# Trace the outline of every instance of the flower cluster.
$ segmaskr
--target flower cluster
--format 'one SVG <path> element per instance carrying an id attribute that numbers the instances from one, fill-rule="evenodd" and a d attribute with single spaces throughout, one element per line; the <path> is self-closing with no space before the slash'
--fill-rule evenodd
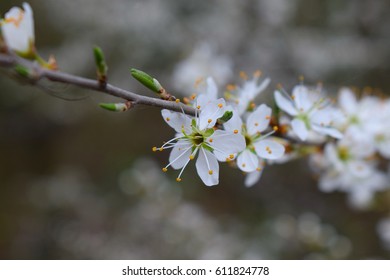
<path id="1" fill-rule="evenodd" d="M 181 182 L 183 173 L 188 163 L 196 158 L 197 173 L 205 185 L 210 186 L 219 184 L 219 162 L 225 162 L 247 174 L 245 186 L 252 186 L 259 180 L 267 163 L 282 163 L 301 156 L 309 156 L 311 168 L 319 174 L 319 189 L 325 192 L 339 190 L 347 193 L 354 206 L 367 206 L 376 192 L 389 187 L 390 132 L 390 100 L 367 94 L 360 98 L 349 89 L 343 87 L 336 100 L 332 100 L 325 93 L 321 85 L 312 88 L 301 83 L 293 88 L 291 94 L 280 86 L 274 92 L 274 106 L 256 103 L 257 98 L 270 84 L 270 78 L 261 79 L 261 71 L 256 71 L 251 79 L 243 71 L 239 74 L 244 81 L 239 85 L 227 85 L 225 93 L 221 94 L 213 78 L 199 79 L 196 83 L 196 93 L 184 98 L 184 105 L 179 99 L 168 93 L 156 79 L 137 69 L 131 69 L 131 75 L 145 86 L 156 93 L 160 99 L 150 98 L 142 104 L 152 105 L 159 100 L 161 107 L 175 110 L 162 109 L 163 120 L 176 131 L 174 138 L 166 142 L 160 147 L 153 147 L 153 151 L 171 150 L 168 163 L 162 170 L 167 171 L 169 167 L 180 170 L 176 180 Z M 41 66 L 51 70 L 56 70 L 56 63 L 53 57 L 47 63 L 38 54 L 35 47 L 34 22 L 32 9 L 29 4 L 23 3 L 23 9 L 14 6 L 0 21 L 0 51 L 11 56 L 18 56 L 38 62 Z M 100 89 L 107 87 L 107 68 L 101 48 L 95 47 L 94 52 Z M 126 103 L 101 104 L 101 107 L 113 111 L 126 111 L 139 101 L 132 92 Z M 231 70 L 221 57 L 221 65 L 224 65 L 224 77 L 228 77 Z M 28 78 L 23 65 L 16 65 L 14 70 Z M 178 72 L 192 73 L 190 61 Z M 207 63 L 207 59 L 213 55 L 210 50 L 201 63 Z M 123 90 L 118 96 L 123 97 Z"/>
<path id="2" fill-rule="evenodd" d="M 170 163 L 162 169 L 166 171 L 170 165 L 175 169 L 182 169 L 177 179 L 181 181 L 182 172 L 190 160 L 194 158 L 198 150 L 200 154 L 196 164 L 197 171 L 204 184 L 210 186 L 218 184 L 218 162 L 228 162 L 248 174 L 246 185 L 251 186 L 259 180 L 266 161 L 280 159 L 284 154 L 285 148 L 276 137 L 270 137 L 278 130 L 277 126 L 271 127 L 272 110 L 265 103 L 257 107 L 252 101 L 269 85 L 269 79 L 258 82 L 260 75 L 257 71 L 252 80 L 246 80 L 241 87 L 229 86 L 230 91 L 225 94 L 227 100 L 218 97 L 218 89 L 214 80 L 210 77 L 203 81 L 198 81 L 199 94 L 193 94 L 186 102 L 197 110 L 194 119 L 181 113 L 171 112 L 167 110 L 162 111 L 163 118 L 177 133 L 176 137 L 169 141 L 159 148 L 153 147 L 154 151 L 172 148 L 170 156 Z"/>
<path id="3" fill-rule="evenodd" d="M 365 207 L 370 203 L 375 192 L 389 187 L 389 176 L 387 173 L 387 163 L 390 158 L 390 127 L 388 121 L 390 117 L 390 100 L 368 95 L 364 96 L 359 100 L 354 93 L 350 89 L 344 88 L 340 90 L 338 98 L 338 117 L 335 123 L 338 128 L 344 133 L 344 137 L 338 141 L 326 143 L 322 153 L 312 155 L 312 159 L 313 167 L 317 169 L 320 173 L 319 185 L 320 189 L 327 192 L 335 190 L 339 190 L 348 192 L 351 204 L 357 207 Z"/>

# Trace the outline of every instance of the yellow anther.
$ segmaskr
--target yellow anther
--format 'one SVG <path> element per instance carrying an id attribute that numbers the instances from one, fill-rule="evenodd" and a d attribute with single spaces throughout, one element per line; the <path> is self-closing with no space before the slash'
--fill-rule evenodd
<path id="1" fill-rule="evenodd" d="M 167 116 L 166 121 L 170 121 L 170 118 L 168 117 Z"/>
<path id="2" fill-rule="evenodd" d="M 162 152 L 163 150 L 162 146 L 161 148 L 160 146 L 159 151 Z"/>
<path id="3" fill-rule="evenodd" d="M 188 104 L 190 103 L 190 99 L 186 97 L 183 98 L 183 103 Z"/>
<path id="4" fill-rule="evenodd" d="M 254 77 L 257 78 L 261 76 L 262 74 L 263 73 L 259 70 L 256 70 L 253 74 Z"/>
<path id="5" fill-rule="evenodd" d="M 152 150 L 154 152 L 158 151 L 157 150 L 157 147 L 153 147 Z"/>
<path id="6" fill-rule="evenodd" d="M 164 172 L 167 172 L 167 168 L 163 167 L 165 168 L 162 168 L 163 173 Z"/>
<path id="7" fill-rule="evenodd" d="M 232 84 L 228 84 L 226 87 L 227 90 L 229 91 L 233 91 L 238 87 L 236 85 Z"/>
<path id="8" fill-rule="evenodd" d="M 276 126 L 274 126 L 273 129 L 274 131 L 278 131 L 279 128 Z"/>
<path id="9" fill-rule="evenodd" d="M 224 107 L 223 106 L 223 104 L 219 103 L 218 106 L 220 108 Z"/>
<path id="10" fill-rule="evenodd" d="M 271 118 L 272 117 L 268 115 L 264 118 L 267 120 L 270 120 Z"/>
<path id="11" fill-rule="evenodd" d="M 201 107 L 199 104 L 196 108 L 199 110 Z"/>
<path id="12" fill-rule="evenodd" d="M 178 103 L 180 102 L 180 99 L 176 99 L 175 102 Z"/>
<path id="13" fill-rule="evenodd" d="M 259 124 L 257 122 L 253 125 L 258 126 Z"/>
<path id="14" fill-rule="evenodd" d="M 203 81 L 204 80 L 203 77 L 198 78 L 195 82 L 195 87 L 198 87 Z"/>
<path id="15" fill-rule="evenodd" d="M 213 174 L 213 170 L 209 170 L 208 174 L 209 172 L 209 175 L 211 175 Z"/>
<path id="16" fill-rule="evenodd" d="M 183 180 L 180 178 L 176 178 L 176 179 L 177 182 L 181 182 Z"/>
<path id="17" fill-rule="evenodd" d="M 250 106 L 251 109 L 254 109 L 256 106 L 257 105 L 253 102 L 251 102 L 249 106 Z"/>
<path id="18" fill-rule="evenodd" d="M 245 169 L 246 165 L 245 162 L 244 164 L 243 162 L 242 167 L 244 167 Z"/>
<path id="19" fill-rule="evenodd" d="M 235 133 L 233 134 L 237 134 L 238 132 L 238 130 L 236 128 L 233 132 Z"/>
<path id="20" fill-rule="evenodd" d="M 190 155 L 189 158 L 191 160 L 195 159 L 194 158 L 194 155 Z"/>
<path id="21" fill-rule="evenodd" d="M 193 100 L 196 98 L 196 94 L 194 93 L 193 93 L 190 98 Z"/>
<path id="22" fill-rule="evenodd" d="M 213 139 L 211 138 L 208 140 L 211 144 L 213 141 Z"/>
<path id="23" fill-rule="evenodd" d="M 247 80 L 248 78 L 247 74 L 243 71 L 239 71 L 241 72 L 239 74 L 242 79 Z"/>
<path id="24" fill-rule="evenodd" d="M 258 168 L 257 166 L 256 171 L 261 171 L 262 170 L 259 166 Z"/>
<path id="25" fill-rule="evenodd" d="M 212 119 L 208 119 L 208 123 L 211 123 L 212 121 Z"/>
<path id="26" fill-rule="evenodd" d="M 295 98 L 295 95 L 293 95 L 291 96 L 292 100 L 295 100 L 296 96 Z"/>
<path id="27" fill-rule="evenodd" d="M 234 157 L 233 153 L 232 155 L 231 153 L 229 156 L 230 159 L 233 159 Z"/>

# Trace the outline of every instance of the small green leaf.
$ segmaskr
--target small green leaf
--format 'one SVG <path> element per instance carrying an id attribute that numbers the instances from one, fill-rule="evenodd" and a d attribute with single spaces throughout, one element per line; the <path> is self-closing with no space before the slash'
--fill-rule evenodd
<path id="1" fill-rule="evenodd" d="M 226 111 L 222 117 L 218 119 L 218 123 L 222 124 L 228 121 L 232 118 L 233 114 L 233 112 L 231 111 Z"/>
<path id="2" fill-rule="evenodd" d="M 146 87 L 155 92 L 156 93 L 160 94 L 163 89 L 159 82 L 148 74 L 142 71 L 132 68 L 130 71 L 132 76 L 142 84 Z"/>
<path id="3" fill-rule="evenodd" d="M 99 106 L 104 109 L 111 111 L 118 112 L 122 112 L 128 110 L 130 107 L 130 103 L 100 103 Z"/>
<path id="4" fill-rule="evenodd" d="M 16 65 L 14 68 L 14 69 L 19 75 L 23 77 L 28 78 L 30 77 L 30 70 L 26 67 L 22 65 Z"/>
<path id="5" fill-rule="evenodd" d="M 107 73 L 108 69 L 108 67 L 105 61 L 105 58 L 103 52 L 100 47 L 95 46 L 93 50 L 94 52 L 95 61 L 97 69 L 97 73 L 98 75 L 99 81 L 105 82 L 106 80 Z"/>

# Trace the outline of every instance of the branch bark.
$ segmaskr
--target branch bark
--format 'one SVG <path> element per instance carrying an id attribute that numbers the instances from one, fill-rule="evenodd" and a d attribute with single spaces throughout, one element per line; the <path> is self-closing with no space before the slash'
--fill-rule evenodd
<path id="1" fill-rule="evenodd" d="M 132 92 L 115 86 L 108 83 L 103 85 L 97 80 L 82 77 L 59 71 L 48 70 L 35 63 L 12 54 L 0 54 L 0 67 L 8 68 L 12 68 L 18 65 L 21 65 L 29 69 L 31 74 L 29 80 L 33 82 L 37 82 L 44 79 L 55 82 L 71 85 L 107 94 L 127 100 L 132 102 L 133 105 L 143 105 L 156 107 L 184 113 L 193 116 L 195 115 L 195 109 L 182 103 L 177 103 L 174 101 L 168 101 L 141 95 Z"/>

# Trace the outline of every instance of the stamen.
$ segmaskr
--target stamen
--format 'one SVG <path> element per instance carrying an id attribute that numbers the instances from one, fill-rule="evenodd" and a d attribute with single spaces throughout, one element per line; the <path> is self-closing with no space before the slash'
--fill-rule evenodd
<path id="1" fill-rule="evenodd" d="M 268 115 L 264 118 L 267 120 L 270 120 L 271 118 L 272 117 Z"/>
<path id="2" fill-rule="evenodd" d="M 238 130 L 236 128 L 233 132 L 235 133 L 233 134 L 237 134 L 238 132 Z"/>
<path id="3" fill-rule="evenodd" d="M 209 175 L 211 175 L 213 174 L 213 170 L 209 170 L 208 174 L 209 172 Z"/>
<path id="4" fill-rule="evenodd" d="M 169 116 L 168 118 L 167 116 L 166 121 L 168 121 L 169 123 L 170 119 Z"/>
<path id="5" fill-rule="evenodd" d="M 240 74 L 240 76 L 243 80 L 247 80 L 248 78 L 247 74 L 243 71 L 240 71 L 239 76 Z"/>
<path id="6" fill-rule="evenodd" d="M 223 106 L 223 104 L 219 103 L 218 106 L 220 108 L 224 107 Z"/>
<path id="7" fill-rule="evenodd" d="M 165 167 L 163 168 L 162 169 L 163 172 L 167 172 L 167 168 Z"/>
<path id="8" fill-rule="evenodd" d="M 212 121 L 212 119 L 208 119 L 208 123 L 211 123 Z"/>
<path id="9" fill-rule="evenodd" d="M 261 171 L 263 169 L 259 167 L 258 168 L 257 166 L 256 171 Z"/>
<path id="10" fill-rule="evenodd" d="M 211 144 L 213 141 L 213 139 L 211 138 L 208 140 Z"/>
<path id="11" fill-rule="evenodd" d="M 180 102 L 180 99 L 176 99 L 175 102 L 178 103 Z"/>
<path id="12" fill-rule="evenodd" d="M 152 151 L 155 152 L 157 151 L 157 147 L 152 147 Z"/>
<path id="13" fill-rule="evenodd" d="M 232 84 L 228 84 L 226 87 L 227 90 L 229 91 L 233 91 L 238 87 L 236 85 Z"/>
<path id="14" fill-rule="evenodd" d="M 253 74 L 253 77 L 258 78 L 262 75 L 262 72 L 260 70 L 256 70 Z"/>
<path id="15" fill-rule="evenodd" d="M 182 179 L 178 177 L 179 178 L 176 178 L 177 183 L 178 182 L 181 182 L 182 180 Z"/>

